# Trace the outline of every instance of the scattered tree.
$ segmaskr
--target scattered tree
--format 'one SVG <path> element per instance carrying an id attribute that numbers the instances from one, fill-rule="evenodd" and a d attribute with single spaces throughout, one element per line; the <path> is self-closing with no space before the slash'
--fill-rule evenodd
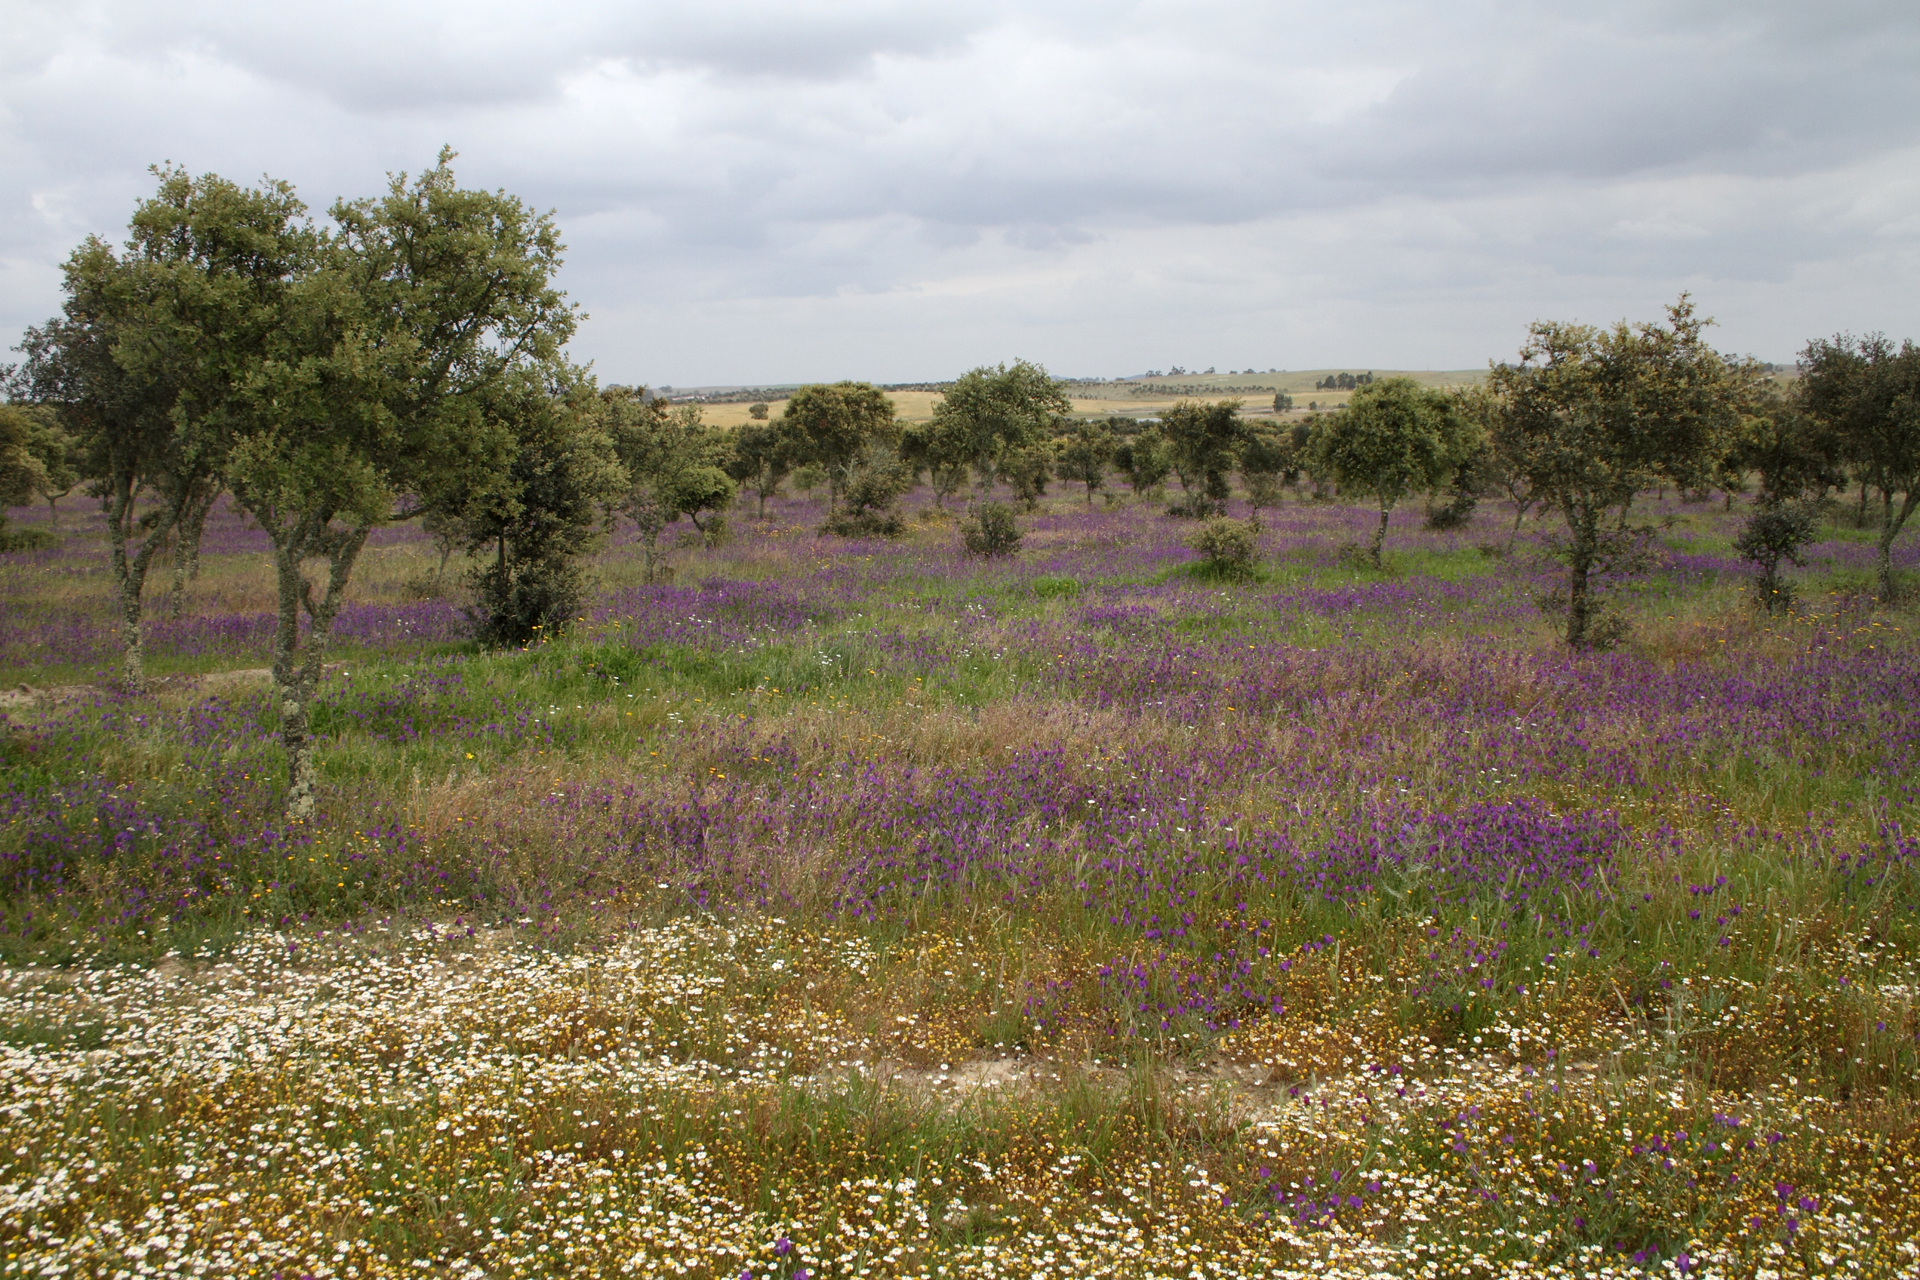
<path id="1" fill-rule="evenodd" d="M 1602 527 L 1607 513 L 1624 510 L 1639 489 L 1660 478 L 1681 486 L 1696 484 L 1715 459 L 1734 422 L 1742 390 L 1731 368 L 1703 340 L 1707 321 L 1696 316 L 1688 296 L 1668 308 L 1668 323 L 1620 324 L 1605 330 L 1582 325 L 1535 322 L 1517 364 L 1494 364 L 1488 382 L 1495 446 L 1508 465 L 1524 474 L 1529 492 L 1564 518 L 1568 535 L 1560 551 L 1568 570 L 1564 598 L 1566 643 L 1577 648 L 1612 639 L 1608 628 L 1595 629 L 1597 610 L 1591 580 L 1597 571 L 1629 563 L 1640 542 L 1629 529 Z"/>
<path id="2" fill-rule="evenodd" d="M 819 466 L 825 475 L 829 491 L 829 514 L 839 506 L 840 495 L 871 445 L 897 446 L 901 435 L 892 400 L 872 384 L 845 381 L 833 384 L 816 384 L 799 388 L 788 401 L 784 417 L 793 432 L 799 460 Z"/>
<path id="3" fill-rule="evenodd" d="M 1250 522 L 1258 529 L 1261 510 L 1279 506 L 1286 479 L 1296 466 L 1291 433 L 1269 430 L 1255 430 L 1249 432 L 1240 449 L 1239 464 L 1250 510 Z"/>
<path id="4" fill-rule="evenodd" d="M 1114 454 L 1114 436 L 1107 424 L 1095 420 L 1083 419 L 1071 424 L 1067 433 L 1056 442 L 1055 470 L 1064 479 L 1082 483 L 1086 490 L 1086 501 L 1089 508 L 1093 505 L 1094 494 L 1105 487 L 1107 472 Z"/>
<path id="5" fill-rule="evenodd" d="M 1841 334 L 1832 339 L 1811 341 L 1801 357 L 1802 383 L 1807 406 L 1816 419 L 1835 432 L 1845 460 L 1863 488 L 1871 487 L 1880 496 L 1881 514 L 1877 540 L 1877 591 L 1883 603 L 1893 600 L 1895 592 L 1891 545 L 1920 501 L 1920 349 L 1909 339 L 1896 348 L 1885 336 L 1871 335 L 1857 340 Z"/>
<path id="6" fill-rule="evenodd" d="M 332 206 L 337 232 L 319 245 L 315 264 L 277 304 L 267 357 L 235 377 L 243 401 L 232 415 L 227 475 L 236 500 L 260 525 L 271 543 L 279 597 L 272 664 L 276 704 L 289 772 L 288 815 L 301 820 L 313 811 L 314 769 L 308 723 L 336 613 L 371 530 L 435 505 L 437 492 L 472 475 L 507 474 L 517 453 L 512 433 L 522 419 L 495 411 L 505 388 L 531 370 L 555 369 L 574 322 L 572 309 L 551 283 L 562 249 L 554 226 L 509 195 L 460 189 L 444 149 L 437 164 L 413 182 L 396 175 L 384 197 Z M 322 560 L 327 574 L 318 587 L 304 573 L 308 561 Z"/>
<path id="7" fill-rule="evenodd" d="M 1244 521 L 1223 517 L 1206 519 L 1191 544 L 1204 556 L 1203 566 L 1210 575 L 1235 580 L 1243 580 L 1253 576 L 1257 563 L 1259 526 L 1254 521 Z"/>
<path id="8" fill-rule="evenodd" d="M 848 537 L 898 537 L 905 532 L 905 523 L 898 506 L 899 498 L 913 486 L 913 470 L 892 449 L 876 443 L 866 450 L 845 485 L 840 508 L 830 514 L 824 526 L 825 531 Z"/>
<path id="9" fill-rule="evenodd" d="M 942 457 L 962 458 L 975 470 L 976 496 L 982 499 L 996 480 L 1009 480 L 1024 498 L 1033 499 L 1045 486 L 1044 450 L 1054 418 L 1072 411 L 1064 384 L 1050 377 L 1042 367 L 1020 359 L 1009 365 L 983 366 L 969 371 L 951 384 L 932 414 L 932 434 L 940 441 Z"/>
<path id="10" fill-rule="evenodd" d="M 753 491 L 757 498 L 757 519 L 766 520 L 766 502 L 778 493 L 780 486 L 792 470 L 796 444 L 783 417 L 769 424 L 749 423 L 734 434 L 732 455 L 725 469 L 730 478 Z"/>
<path id="11" fill-rule="evenodd" d="M 663 400 L 648 398 L 643 390 L 613 387 L 602 393 L 598 407 L 604 429 L 626 474 L 626 489 L 620 508 L 633 520 L 640 538 L 646 582 L 655 582 L 665 567 L 660 534 L 683 516 L 689 517 L 709 544 L 717 539 L 725 526 L 721 515 L 737 493 L 732 479 L 720 466 L 729 459 L 729 441 L 703 424 L 697 405 L 669 410 Z"/>
<path id="12" fill-rule="evenodd" d="M 45 483 L 44 467 L 32 449 L 33 424 L 28 414 L 22 407 L 0 403 L 0 549 L 11 549 L 11 540 L 7 530 L 6 507 L 27 505 Z"/>
<path id="13" fill-rule="evenodd" d="M 592 392 L 572 369 L 512 369 L 485 397 L 485 416 L 499 423 L 511 445 L 511 460 L 503 472 L 482 476 L 461 504 L 458 528 L 469 552 L 493 553 L 471 571 L 476 604 L 470 612 L 478 641 L 488 646 L 521 646 L 559 634 L 576 618 L 588 584 L 578 562 L 604 532 L 608 512 L 625 490 L 627 478 L 593 405 Z M 552 386 L 551 374 L 571 380 L 572 385 Z"/>
<path id="14" fill-rule="evenodd" d="M 1341 486 L 1371 492 L 1378 500 L 1380 519 L 1367 553 L 1374 566 L 1381 563 L 1384 538 L 1393 508 L 1406 494 L 1440 485 L 1463 455 L 1467 428 L 1447 396 L 1404 378 L 1392 378 L 1358 388 L 1346 408 L 1327 419 L 1317 434 L 1314 449 L 1323 467 Z"/>
<path id="15" fill-rule="evenodd" d="M 1808 410 L 1799 388 L 1790 393 L 1770 378 L 1754 380 L 1751 396 L 1742 409 L 1725 471 L 1757 473 L 1758 482 L 1756 501 L 1763 509 L 1819 496 L 1846 483 L 1847 475 L 1842 461 L 1843 445 L 1833 424 Z"/>
<path id="16" fill-rule="evenodd" d="M 39 465 L 40 477 L 35 484 L 35 493 L 48 504 L 50 528 L 57 532 L 59 513 L 57 505 L 85 480 L 82 470 L 84 463 L 79 440 L 62 426 L 51 406 L 29 404 L 15 407 L 26 417 L 28 451 Z"/>
<path id="17" fill-rule="evenodd" d="M 1114 457 L 1115 466 L 1126 478 L 1136 498 L 1159 494 L 1172 470 L 1172 451 L 1164 433 L 1155 424 L 1149 426 L 1116 445 Z"/>
<path id="18" fill-rule="evenodd" d="M 290 188 L 277 182 L 246 190 L 212 175 L 195 180 L 179 169 L 156 169 L 160 190 L 136 208 L 124 256 L 91 237 L 67 259 L 62 315 L 27 333 L 22 381 L 36 400 L 54 407 L 61 426 L 78 442 L 84 474 L 94 479 L 103 503 L 124 648 L 122 679 L 133 690 L 144 686 L 142 598 L 156 555 L 185 535 L 193 538 L 216 495 L 234 429 L 249 417 L 237 390 L 257 374 L 269 345 L 291 333 L 284 303 L 320 244 Z"/>
<path id="19" fill-rule="evenodd" d="M 1182 483 L 1183 499 L 1169 510 L 1174 514 L 1203 518 L 1223 511 L 1229 492 L 1227 477 L 1237 465 L 1239 449 L 1249 434 L 1239 415 L 1240 400 L 1222 400 L 1211 404 L 1184 400 L 1177 403 L 1163 415 L 1163 426 L 1171 447 L 1170 464 Z"/>
<path id="20" fill-rule="evenodd" d="M 915 473 L 924 471 L 934 494 L 936 507 L 944 508 L 945 500 L 960 490 L 968 480 L 971 454 L 963 424 L 956 419 L 911 424 L 903 429 L 899 455 Z"/>

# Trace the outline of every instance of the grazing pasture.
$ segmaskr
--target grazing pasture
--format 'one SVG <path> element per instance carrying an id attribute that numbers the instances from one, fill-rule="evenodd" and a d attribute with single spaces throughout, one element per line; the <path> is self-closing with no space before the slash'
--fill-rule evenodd
<path id="1" fill-rule="evenodd" d="M 1872 534 L 1828 522 L 1795 570 L 1796 610 L 1762 615 L 1734 544 L 1745 500 L 1637 504 L 1662 530 L 1654 557 L 1604 586 L 1633 628 L 1611 652 L 1570 652 L 1539 602 L 1561 578 L 1545 528 L 1489 501 L 1459 530 L 1423 530 L 1416 501 L 1395 510 L 1380 569 L 1351 554 L 1380 520 L 1377 505 L 1285 500 L 1263 514 L 1253 578 L 1211 576 L 1189 545 L 1196 527 L 1147 502 L 1047 498 L 1011 560 L 966 559 L 952 517 L 913 497 L 901 541 L 824 536 L 819 502 L 781 497 L 715 547 L 683 538 L 651 586 L 624 525 L 599 554 L 586 615 L 550 642 L 484 653 L 465 640 L 463 564 L 411 525 L 376 530 L 339 620 L 311 727 L 320 740 L 318 815 L 291 824 L 266 667 L 276 598 L 264 535 L 217 507 L 176 616 L 161 571 L 149 587 L 148 694 L 114 692 L 119 645 L 97 515 L 66 504 L 59 546 L 0 557 L 0 1092 L 0 1275 L 1373 1276 L 1896 1276 L 1920 1270 L 1920 666 L 1912 608 L 1874 606 Z"/>

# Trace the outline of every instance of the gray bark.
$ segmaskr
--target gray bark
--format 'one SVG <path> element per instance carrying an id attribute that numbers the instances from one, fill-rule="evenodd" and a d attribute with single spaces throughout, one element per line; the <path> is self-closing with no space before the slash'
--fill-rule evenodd
<path id="1" fill-rule="evenodd" d="M 178 505 L 170 504 L 142 519 L 135 514 L 140 490 L 130 474 L 113 478 L 104 501 L 107 517 L 111 567 L 117 592 L 123 648 L 122 679 L 129 691 L 139 692 L 145 689 L 142 602 L 145 581 L 155 556 L 167 540 L 178 518 Z"/>
<path id="2" fill-rule="evenodd" d="M 1895 597 L 1895 586 L 1891 556 L 1891 546 L 1907 519 L 1920 503 L 1920 491 L 1909 492 L 1896 509 L 1891 491 L 1883 491 L 1883 511 L 1881 532 L 1877 542 L 1877 595 L 1882 603 L 1891 603 Z"/>
<path id="3" fill-rule="evenodd" d="M 317 520 L 305 520 L 291 532 L 268 523 L 273 539 L 278 595 L 273 661 L 274 694 L 288 770 L 287 817 L 294 821 L 306 821 L 313 815 L 316 773 L 310 727 L 312 706 L 323 671 L 332 622 L 342 602 L 352 569 L 370 531 L 370 525 L 330 531 Z M 313 599 L 313 586 L 302 571 L 305 559 L 322 557 L 328 562 L 327 582 L 318 603 Z M 303 611 L 311 621 L 304 645 L 299 637 L 299 623 Z"/>

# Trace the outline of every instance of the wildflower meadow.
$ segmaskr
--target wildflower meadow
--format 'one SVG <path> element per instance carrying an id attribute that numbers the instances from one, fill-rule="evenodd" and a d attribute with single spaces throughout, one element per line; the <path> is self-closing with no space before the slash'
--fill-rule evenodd
<path id="1" fill-rule="evenodd" d="M 1193 549 L 1196 524 L 1139 497 L 1051 494 L 1024 515 L 1018 555 L 970 558 L 953 512 L 914 492 L 898 540 L 823 534 L 824 495 L 777 496 L 715 539 L 667 526 L 656 574 L 626 523 L 592 556 L 579 619 L 520 647 L 476 646 L 462 576 L 414 523 L 375 529 L 338 618 L 311 717 L 318 782 L 313 816 L 294 820 L 269 677 L 276 594 L 268 537 L 223 499 L 175 610 L 159 573 L 147 592 L 146 691 L 125 693 L 102 517 L 71 501 L 48 545 L 0 556 L 0 1275 L 805 1277 L 1920 1276 L 1920 662 L 1911 603 L 1876 603 L 1874 534 L 1830 508 L 1790 579 L 1794 607 L 1762 612 L 1736 541 L 1747 500 L 1669 491 L 1640 498 L 1654 553 L 1599 582 L 1625 627 L 1613 648 L 1569 649 L 1552 607 L 1554 525 L 1488 499 L 1457 529 L 1426 529 L 1417 501 L 1394 511 L 1378 563 L 1352 553 L 1382 522 L 1379 505 L 1286 494 L 1257 515 L 1252 572 L 1220 573 Z M 1895 569 L 1913 575 L 1920 541 L 1894 544 Z"/>

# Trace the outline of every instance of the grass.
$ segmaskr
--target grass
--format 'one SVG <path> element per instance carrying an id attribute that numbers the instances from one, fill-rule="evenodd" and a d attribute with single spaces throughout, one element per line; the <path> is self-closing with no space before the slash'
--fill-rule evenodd
<path id="1" fill-rule="evenodd" d="M 265 665 L 257 620 L 270 604 L 251 534 L 220 523 L 180 623 L 155 628 L 153 694 L 116 695 L 95 532 L 71 515 L 65 544 L 0 566 L 19 624 L 0 635 L 8 682 L 77 689 L 8 707 L 1 737 L 0 1066 L 7 1074 L 0 1274 L 135 1274 L 172 1264 L 219 1274 L 1151 1275 L 1441 1275 L 1906 1274 L 1916 1265 L 1920 958 L 1913 613 L 1861 601 L 1865 553 L 1837 527 L 1799 578 L 1800 612 L 1759 616 L 1728 550 L 1737 510 L 1650 500 L 1667 525 L 1659 562 L 1609 588 L 1634 629 L 1620 652 L 1570 656 L 1533 603 L 1552 571 L 1533 523 L 1505 557 L 1506 513 L 1442 535 L 1398 512 L 1379 571 L 1338 558 L 1376 518 L 1366 507 L 1288 501 L 1269 516 L 1252 580 L 1213 580 L 1186 545 L 1192 527 L 1130 500 L 1092 510 L 1068 493 L 1027 517 L 1026 551 L 997 565 L 958 556 L 951 523 L 915 520 L 900 544 L 846 543 L 816 534 L 817 504 L 785 499 L 721 548 L 678 548 L 672 585 L 645 587 L 621 543 L 602 553 L 599 596 L 569 635 L 519 652 L 477 652 L 452 627 L 458 597 L 420 599 L 432 548 L 403 530 L 371 556 L 317 713 L 324 813 L 299 829 L 279 821 L 282 767 L 262 683 L 201 677 Z"/>

